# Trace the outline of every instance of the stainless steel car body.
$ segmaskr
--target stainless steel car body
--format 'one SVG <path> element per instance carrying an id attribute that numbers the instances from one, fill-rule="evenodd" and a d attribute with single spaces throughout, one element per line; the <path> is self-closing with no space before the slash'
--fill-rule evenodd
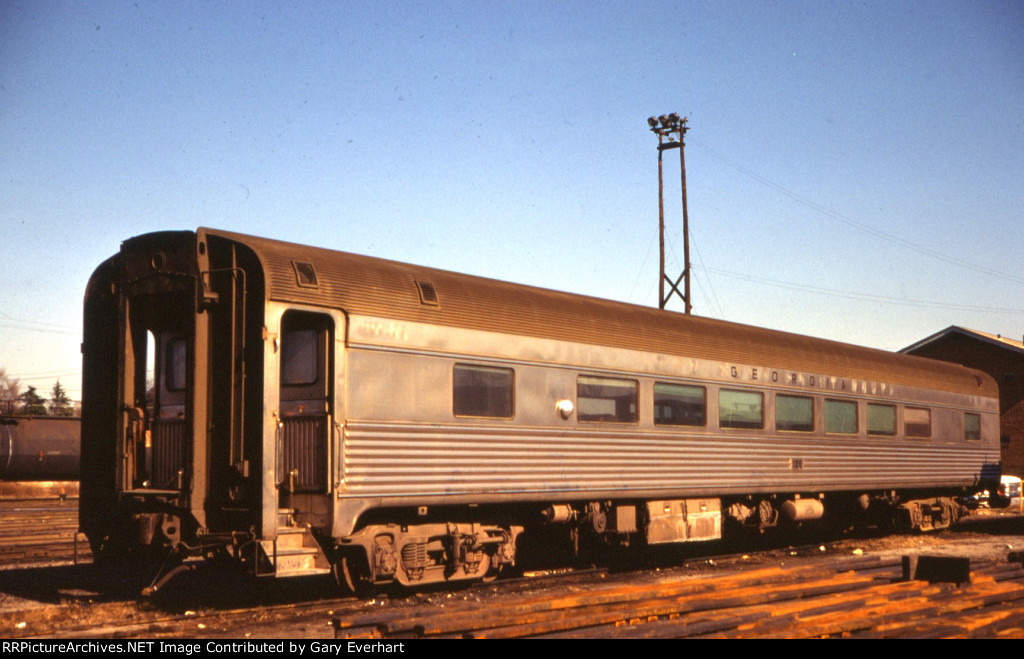
<path id="1" fill-rule="evenodd" d="M 310 529 L 329 554 L 355 542 L 371 556 L 371 574 L 401 572 L 400 544 L 425 548 L 440 541 L 449 573 L 477 576 L 480 547 L 500 546 L 510 562 L 515 535 L 530 524 L 528 511 L 555 506 L 548 518 L 590 521 L 598 533 L 632 534 L 657 521 L 659 543 L 686 501 L 718 519 L 728 505 L 777 508 L 775 497 L 923 499 L 954 496 L 998 479 L 998 393 L 990 376 L 955 365 L 791 334 L 226 232 L 201 229 L 135 237 L 95 273 L 86 299 L 85 402 L 83 413 L 83 527 L 97 549 L 124 530 L 97 511 L 112 506 L 133 519 L 159 514 L 171 544 L 221 536 L 240 546 L 240 533 L 264 548 L 253 564 L 275 566 L 279 536 L 292 527 Z M 457 368 L 497 369 L 511 382 L 507 413 L 461 413 L 453 400 Z M 678 385 L 703 391 L 702 423 L 668 426 L 655 420 L 655 388 Z M 580 383 L 603 380 L 634 392 L 629 414 L 619 419 L 583 414 Z M 759 422 L 731 428 L 718 406 L 729 394 L 759 401 Z M 795 432 L 776 420 L 776 404 L 787 396 L 806 406 L 807 426 Z M 142 400 L 146 331 L 156 346 L 157 400 Z M 869 406 L 890 409 L 892 433 L 870 432 Z M 848 429 L 831 433 L 825 423 L 834 401 L 846 406 Z M 479 523 L 460 551 L 435 537 L 465 535 L 455 521 Z M 930 514 L 946 521 L 951 505 L 942 502 Z M 908 431 L 924 415 L 927 433 Z M 621 528 L 604 529 L 606 514 Z M 652 503 L 665 501 L 662 520 Z M 294 366 L 304 355 L 316 364 Z"/>

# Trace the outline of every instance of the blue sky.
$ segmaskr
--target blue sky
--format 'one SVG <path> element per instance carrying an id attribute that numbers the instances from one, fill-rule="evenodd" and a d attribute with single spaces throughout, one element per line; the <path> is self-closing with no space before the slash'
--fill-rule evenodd
<path id="1" fill-rule="evenodd" d="M 211 226 L 652 306 L 657 305 L 657 141 L 644 123 L 647 116 L 675 111 L 689 118 L 686 158 L 692 244 L 694 313 L 893 350 L 954 324 L 1019 338 L 1024 334 L 1024 3 L 1018 1 L 924 2 L 64 2 L 0 0 L 0 344 L 0 368 L 47 393 L 57 376 L 75 398 L 80 394 L 81 299 L 88 276 L 125 238 L 150 231 Z M 670 270 L 682 271 L 678 161 L 666 157 Z"/>

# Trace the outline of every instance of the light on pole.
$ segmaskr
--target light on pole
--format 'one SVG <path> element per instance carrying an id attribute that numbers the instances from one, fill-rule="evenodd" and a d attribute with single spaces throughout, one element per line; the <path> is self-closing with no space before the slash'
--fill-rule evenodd
<path id="1" fill-rule="evenodd" d="M 681 118 L 676 112 L 658 117 L 650 117 L 647 121 L 651 131 L 658 135 L 659 236 L 660 248 L 659 307 L 663 310 L 674 292 L 683 300 L 686 314 L 691 314 L 689 242 L 686 183 L 684 149 L 684 136 L 688 129 L 686 116 Z M 674 281 L 667 275 L 665 269 L 665 241 L 664 196 L 662 157 L 664 151 L 679 148 L 680 157 L 684 247 L 684 270 Z M 670 287 L 669 293 L 664 292 L 666 281 Z M 678 289 L 682 281 L 684 290 Z"/>

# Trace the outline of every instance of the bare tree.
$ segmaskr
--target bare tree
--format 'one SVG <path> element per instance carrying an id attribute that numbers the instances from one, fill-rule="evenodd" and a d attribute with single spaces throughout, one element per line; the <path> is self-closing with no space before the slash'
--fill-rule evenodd
<path id="1" fill-rule="evenodd" d="M 19 380 L 11 377 L 6 373 L 6 369 L 0 366 L 0 413 L 13 414 L 16 410 L 17 404 L 21 394 L 21 385 Z"/>

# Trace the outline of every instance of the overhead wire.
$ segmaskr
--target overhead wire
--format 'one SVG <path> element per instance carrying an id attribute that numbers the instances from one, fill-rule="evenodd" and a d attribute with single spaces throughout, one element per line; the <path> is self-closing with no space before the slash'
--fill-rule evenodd
<path id="1" fill-rule="evenodd" d="M 714 268 L 709 268 L 702 265 L 702 269 L 706 272 L 722 276 L 734 278 L 761 284 L 766 284 L 787 289 L 835 297 L 926 308 L 946 309 L 1003 314 L 1018 314 L 1021 310 L 1017 308 L 995 307 L 955 304 L 940 302 L 907 299 L 899 297 L 844 291 L 773 279 L 766 278 Z"/>
<path id="2" fill-rule="evenodd" d="M 703 142 L 691 138 L 691 142 L 745 175 L 793 200 L 837 221 L 897 245 L 950 264 L 1011 282 L 1024 284 L 1024 277 L 979 265 L 920 244 L 888 233 L 870 225 L 853 219 L 804 197 L 747 168 L 715 150 Z"/>
<path id="3" fill-rule="evenodd" d="M 897 245 L 956 266 L 1015 283 L 1024 283 L 1024 277 L 1015 275 L 973 263 L 894 235 L 853 219 L 804 197 L 745 167 L 698 140 L 690 138 L 691 142 L 745 175 L 793 200 L 834 220 Z M 694 243 L 700 265 L 696 270 L 701 270 L 706 274 L 715 274 L 789 289 L 842 298 L 866 300 L 914 307 L 1008 314 L 1020 313 L 1020 309 L 955 304 L 852 292 L 762 278 L 707 267 Z M 725 317 L 709 276 L 707 281 L 720 317 Z M 671 237 L 667 242 L 671 255 L 679 262 L 674 250 L 674 242 Z M 697 285 L 704 291 L 699 278 L 694 277 Z"/>
<path id="4" fill-rule="evenodd" d="M 75 329 L 69 326 L 13 317 L 6 313 L 0 312 L 0 327 L 7 327 L 18 329 L 48 333 L 67 334 L 76 334 Z"/>

